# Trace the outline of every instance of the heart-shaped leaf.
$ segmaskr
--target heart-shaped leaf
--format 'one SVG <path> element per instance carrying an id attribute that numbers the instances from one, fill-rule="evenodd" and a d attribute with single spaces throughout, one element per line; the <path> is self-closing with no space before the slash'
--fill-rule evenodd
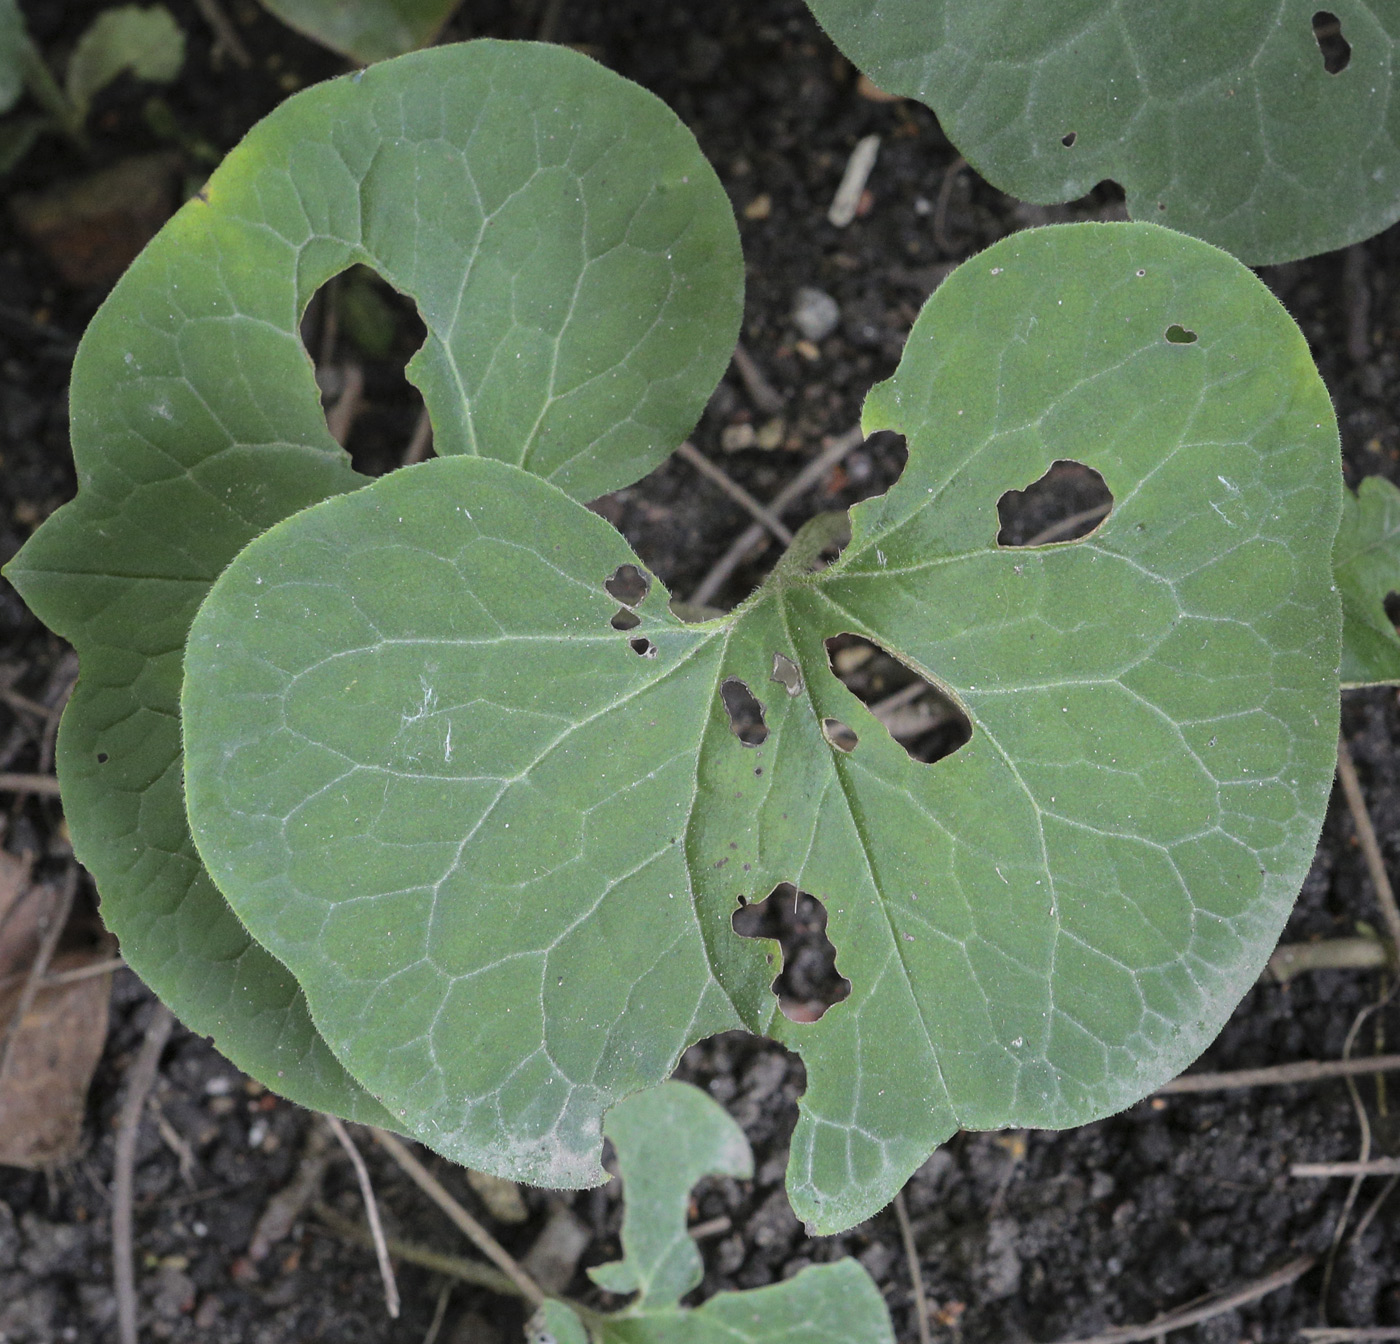
<path id="1" fill-rule="evenodd" d="M 363 64 L 395 57 L 429 44 L 462 0 L 331 0 L 260 0 L 264 7 L 285 23 L 326 46 Z"/>
<path id="2" fill-rule="evenodd" d="M 1365 0 L 1342 0 L 1325 12 L 1310 0 L 1256 0 L 1228 5 L 1120 4 L 1113 0 L 986 0 L 807 0 L 814 14 L 845 53 L 884 89 L 926 102 L 966 160 L 994 186 L 1030 201 L 1052 203 L 1079 197 L 1105 178 L 1123 185 L 1132 217 L 1167 224 L 1215 242 L 1254 265 L 1332 250 L 1375 234 L 1400 218 L 1400 142 L 1391 115 L 1400 29 L 1392 8 Z"/>
<path id="3" fill-rule="evenodd" d="M 1265 961 L 1308 866 L 1330 783 L 1338 710 L 1339 613 L 1329 560 L 1340 506 L 1336 423 L 1301 336 L 1267 289 L 1228 255 L 1152 225 L 1084 225 L 1014 235 L 958 270 L 926 305 L 895 378 L 871 394 L 865 424 L 906 434 L 910 461 L 893 490 L 852 510 L 853 537 L 834 565 L 811 569 L 827 529 L 806 530 L 760 594 L 724 619 L 684 625 L 655 580 L 620 624 L 613 575 L 640 562 L 612 528 L 549 484 L 506 464 L 465 457 L 423 464 L 289 518 L 247 546 L 214 585 L 190 632 L 184 694 L 190 817 L 202 856 L 241 918 L 296 975 L 333 1050 L 408 1130 L 458 1161 L 549 1186 L 600 1180 L 601 1118 L 610 1103 L 666 1076 L 688 1043 L 731 1026 L 769 1032 L 804 1057 L 809 1079 L 788 1177 L 794 1208 L 823 1232 L 868 1217 L 955 1126 L 1078 1124 L 1127 1105 L 1183 1067 L 1210 1040 Z M 825 640 L 847 632 L 870 639 L 956 697 L 972 722 L 971 742 L 933 766 L 912 759 L 830 671 Z M 787 881 L 823 899 L 849 997 L 812 1024 L 776 1014 L 771 950 L 734 934 L 730 915 Z M 1101 473 L 1116 503 L 1090 538 L 1034 548 L 998 547 L 997 498 L 1074 457 Z M 761 730 L 739 739 L 725 705 L 741 685 L 763 701 Z"/>
<path id="4" fill-rule="evenodd" d="M 5 571 L 38 615 L 77 646 L 83 673 L 59 732 L 58 769 L 76 852 L 98 881 L 104 917 L 129 962 L 192 1029 L 212 1036 L 238 1066 L 301 1103 L 383 1122 L 383 1113 L 342 1071 L 315 1033 L 294 979 L 249 937 L 203 871 L 185 824 L 178 695 L 188 625 L 214 578 L 254 535 L 319 499 L 364 485 L 328 432 L 298 322 L 317 287 L 350 265 L 364 262 L 417 301 L 429 337 L 408 368 L 432 414 L 438 452 L 508 456 L 584 500 L 633 480 L 663 458 L 693 424 L 731 354 L 741 308 L 742 265 L 728 199 L 684 126 L 653 96 L 565 48 L 482 42 L 418 53 L 309 90 L 287 101 L 253 131 L 134 264 L 89 327 L 73 369 L 72 432 L 80 495 L 48 521 Z"/>
<path id="5" fill-rule="evenodd" d="M 1400 683 L 1400 635 L 1386 608 L 1386 600 L 1400 594 L 1400 489 L 1381 476 L 1363 478 L 1356 493 L 1344 491 L 1342 520 L 1334 552 L 1334 566 L 1344 614 L 1344 635 L 1340 677 L 1344 686 Z"/>

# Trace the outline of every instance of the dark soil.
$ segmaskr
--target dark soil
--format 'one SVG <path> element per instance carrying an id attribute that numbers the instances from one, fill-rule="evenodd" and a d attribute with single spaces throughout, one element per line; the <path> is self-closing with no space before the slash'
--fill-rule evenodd
<path id="1" fill-rule="evenodd" d="M 823 443 L 855 424 L 864 391 L 891 372 L 919 306 L 952 265 L 1014 229 L 1055 219 L 1114 217 L 1121 208 L 1110 188 L 1070 208 L 1031 208 L 1001 195 L 960 166 L 931 113 L 913 105 L 870 100 L 798 0 L 571 0 L 558 34 L 655 91 L 692 127 L 734 199 L 749 265 L 744 345 L 783 402 L 765 407 L 731 369 L 693 439 L 759 499 L 770 498 Z M 906 1193 L 938 1341 L 1050 1341 L 1135 1322 L 1258 1277 L 1303 1253 L 1325 1253 L 1337 1229 L 1346 1182 L 1290 1179 L 1289 1163 L 1357 1157 L 1361 1131 L 1345 1085 L 1339 1083 L 1155 1100 L 1073 1133 L 959 1134 L 916 1173 Z M 402 1263 L 403 1317 L 389 1322 L 370 1254 L 327 1235 L 309 1214 L 257 1265 L 245 1253 L 266 1202 L 294 1174 L 314 1118 L 243 1079 L 201 1039 L 178 1030 L 165 1054 L 155 1094 L 165 1130 L 193 1153 L 187 1174 L 150 1114 L 142 1130 L 136 1179 L 137 1266 L 145 1338 L 263 1343 L 424 1340 L 448 1280 Z M 115 980 L 111 1036 L 89 1097 L 86 1149 L 75 1162 L 45 1174 L 0 1167 L 0 1341 L 115 1340 L 108 1229 L 115 1119 L 121 1086 L 154 1004 L 146 990 L 124 971 Z M 832 1240 L 807 1239 L 781 1193 L 785 1150 L 803 1083 L 801 1065 L 773 1044 L 733 1034 L 693 1047 L 681 1075 L 706 1088 L 742 1123 L 756 1151 L 755 1180 L 708 1182 L 695 1196 L 694 1219 L 728 1221 L 704 1241 L 704 1293 L 769 1284 L 814 1261 L 857 1255 L 886 1294 L 901 1342 L 916 1340 L 909 1271 L 892 1210 Z M 146 110 L 153 89 L 124 79 L 97 102 L 91 158 L 47 138 L 7 182 L 7 193 L 43 189 L 127 155 L 174 150 L 188 192 L 209 169 L 199 146 L 221 153 L 289 91 L 344 67 L 243 0 L 225 0 L 255 67 L 213 61 L 210 32 L 194 4 L 172 4 L 191 48 L 180 83 L 158 93 L 171 116 Z M 0 558 L 6 558 L 75 485 L 67 449 L 66 387 L 74 346 L 107 287 L 69 283 L 5 212 L 0 215 Z M 1393 230 L 1359 248 L 1265 274 L 1311 341 L 1340 413 L 1348 481 L 1379 472 L 1399 478 L 1400 233 Z M 1352 1020 L 1384 990 L 1374 973 L 1326 972 L 1253 989 L 1201 1066 L 1222 1069 L 1340 1056 Z M 595 506 L 622 529 L 657 576 L 684 598 L 749 518 L 681 460 Z M 1400 1202 L 1389 1203 L 1339 1255 L 1326 1310 L 1332 1323 L 1400 1326 Z M 1337 936 L 1380 917 L 1339 795 L 1286 939 Z M 403 455 L 419 406 L 400 369 L 416 338 L 403 327 L 391 359 L 367 355 L 342 333 L 323 353 L 328 385 L 351 357 L 365 367 L 367 404 L 351 439 L 358 461 L 384 470 Z M 1388 859 L 1400 858 L 1400 711 L 1393 691 L 1347 694 L 1342 719 Z M 1289 1286 L 1173 1337 L 1218 1344 L 1285 1342 L 1320 1321 L 1320 1267 Z M 0 681 L 36 701 L 62 694 L 64 649 L 0 586 Z M 615 1185 L 572 1198 L 527 1191 L 530 1221 L 495 1231 L 519 1255 L 569 1209 L 590 1235 L 581 1266 L 616 1256 L 620 1209 Z M 822 946 L 822 911 L 787 894 L 754 917 L 804 945 L 780 990 L 795 1003 L 839 998 Z M 369 1160 L 391 1232 L 446 1252 L 472 1254 L 442 1216 L 375 1151 Z M 888 436 L 853 452 L 788 521 L 886 489 L 902 464 L 902 447 Z M 458 1344 L 519 1340 L 523 1315 L 515 1303 L 457 1284 L 446 1301 L 436 1338 Z M 41 871 L 60 871 L 69 852 L 56 803 L 28 797 L 1 814 L 5 848 L 39 854 Z M 845 230 L 828 225 L 825 213 L 855 140 L 875 132 L 883 142 L 863 214 Z M 532 36 L 544 6 L 536 0 L 471 0 L 450 35 Z M 42 48 L 60 60 L 98 5 L 54 0 L 23 5 Z M 0 706 L 0 770 L 44 770 L 50 761 L 29 725 Z M 840 305 L 834 332 L 804 348 L 790 314 L 801 286 L 821 288 Z M 1092 482 L 1078 478 L 1009 527 L 1023 536 L 1092 503 Z M 1400 1144 L 1384 1092 L 1369 1080 L 1358 1088 L 1380 1153 Z M 361 1210 L 348 1164 L 336 1157 L 324 1181 L 325 1202 L 358 1220 Z M 1372 1017 L 1355 1048 L 1369 1053 L 1400 1034 L 1394 1009 Z M 720 595 L 726 604 L 743 597 L 774 556 L 755 554 Z M 432 1162 L 451 1190 L 480 1213 L 460 1171 Z M 748 424 L 768 447 L 725 452 Z M 1351 1226 L 1383 1187 L 1364 1186 Z M 597 1298 L 579 1269 L 570 1289 Z M 177 143 L 152 127 L 177 125 Z"/>

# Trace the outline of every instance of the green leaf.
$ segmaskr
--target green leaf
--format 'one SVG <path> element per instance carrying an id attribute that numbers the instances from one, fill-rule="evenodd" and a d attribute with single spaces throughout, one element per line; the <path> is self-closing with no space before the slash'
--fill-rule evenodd
<path id="1" fill-rule="evenodd" d="M 366 65 L 430 45 L 461 0 L 349 0 L 260 0 L 265 8 L 283 22 L 323 45 Z"/>
<path id="2" fill-rule="evenodd" d="M 0 113 L 8 111 L 18 100 L 23 91 L 31 46 L 24 20 L 15 0 L 0 0 Z"/>
<path id="3" fill-rule="evenodd" d="M 1257 265 L 1311 255 L 1365 239 L 1400 219 L 1400 143 L 1392 113 L 1400 22 L 1393 5 L 1357 0 L 1333 6 L 1348 51 L 1346 68 L 1330 74 L 1313 23 L 1325 19 L 1313 0 L 1253 0 L 1240 4 L 1121 5 L 1112 0 L 990 0 L 975 5 L 942 0 L 808 0 L 809 6 L 843 52 L 884 89 L 926 102 L 965 159 L 995 187 L 1032 202 L 1073 200 L 1106 178 L 1124 186 L 1130 214 L 1198 235 Z"/>
<path id="4" fill-rule="evenodd" d="M 193 1030 L 211 1035 L 237 1065 L 303 1104 L 368 1119 L 384 1115 L 334 1061 L 314 1031 L 295 981 L 250 937 L 204 873 L 185 824 L 178 696 L 187 627 L 214 578 L 254 536 L 310 503 L 364 485 L 328 432 L 298 323 L 319 285 L 359 261 L 415 299 L 430 334 L 408 369 L 431 411 L 439 453 L 507 454 L 584 499 L 628 483 L 655 465 L 692 426 L 731 354 L 742 307 L 742 269 L 733 217 L 722 189 L 687 131 L 655 98 L 579 55 L 558 47 L 482 42 L 418 53 L 290 98 L 250 134 L 134 264 L 88 328 L 74 366 L 71 401 L 79 496 L 44 525 L 6 570 L 32 609 L 78 648 L 83 673 L 59 731 L 58 770 L 76 853 L 97 879 L 104 916 L 131 965 Z"/>
<path id="5" fill-rule="evenodd" d="M 1334 552 L 1334 565 L 1344 618 L 1340 681 L 1345 687 L 1400 683 L 1400 635 L 1385 609 L 1386 597 L 1400 590 L 1400 489 L 1382 476 L 1364 477 L 1357 492 L 1344 491 L 1342 520 Z"/>
<path id="6" fill-rule="evenodd" d="M 759 1291 L 720 1293 L 695 1310 L 679 1307 L 680 1296 L 699 1284 L 704 1274 L 700 1255 L 685 1226 L 690 1190 L 704 1174 L 746 1178 L 752 1174 L 752 1155 L 743 1133 L 718 1104 L 693 1086 L 671 1082 L 630 1097 L 610 1110 L 603 1130 L 614 1146 L 625 1194 L 622 1240 L 625 1260 L 588 1271 L 594 1280 L 612 1292 L 638 1294 L 623 1312 L 610 1316 L 590 1316 L 599 1344 L 733 1344 L 734 1340 L 781 1344 L 895 1344 L 884 1301 L 866 1272 L 852 1259 L 807 1268 L 789 1280 Z M 586 1344 L 588 1338 L 578 1317 L 560 1302 L 548 1303 L 535 1324 L 533 1338 L 561 1344 Z"/>
<path id="7" fill-rule="evenodd" d="M 1216 249 L 1150 225 L 1084 225 L 1016 234 L 964 265 L 928 301 L 896 375 L 867 402 L 866 425 L 907 435 L 909 463 L 893 490 L 852 510 L 853 540 L 825 571 L 802 563 L 822 539 L 805 532 L 760 594 L 726 618 L 686 626 L 655 579 L 623 631 L 605 582 L 636 556 L 607 524 L 546 483 L 503 463 L 462 458 L 425 463 L 285 520 L 246 547 L 212 588 L 191 630 L 183 691 L 190 814 L 201 854 L 240 917 L 295 973 L 334 1052 L 419 1139 L 469 1165 L 555 1187 L 598 1181 L 602 1115 L 612 1102 L 666 1077 L 687 1044 L 732 1026 L 768 1032 L 802 1056 L 809 1076 L 788 1176 L 794 1208 L 822 1232 L 869 1217 L 955 1127 L 1072 1126 L 1127 1106 L 1184 1067 L 1212 1038 L 1267 959 L 1312 856 L 1332 773 L 1341 624 L 1330 561 L 1340 506 L 1337 433 L 1329 400 L 1296 327 L 1256 278 Z M 912 760 L 829 669 L 824 640 L 847 631 L 873 640 L 957 698 L 974 725 L 970 743 L 934 766 Z M 734 935 L 731 913 L 787 881 L 821 898 L 850 996 L 813 1024 L 787 1022 L 768 989 L 776 950 Z M 1117 503 L 1091 538 L 1032 549 L 998 548 L 997 498 L 1036 479 L 1062 457 L 1100 471 Z M 767 740 L 748 748 L 729 727 L 721 689 L 735 677 L 766 704 Z M 849 755 L 827 740 L 824 719 L 847 723 L 860 739 Z"/>
<path id="8" fill-rule="evenodd" d="M 102 11 L 77 40 L 67 68 L 65 90 L 81 124 L 95 95 L 127 70 L 139 79 L 167 84 L 177 78 L 185 57 L 185 35 L 163 4 L 144 8 L 130 4 Z"/>

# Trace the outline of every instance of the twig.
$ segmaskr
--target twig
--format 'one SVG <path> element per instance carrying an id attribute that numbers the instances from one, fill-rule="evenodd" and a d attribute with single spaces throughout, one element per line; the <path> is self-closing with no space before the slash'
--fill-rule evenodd
<path id="1" fill-rule="evenodd" d="M 740 343 L 736 347 L 731 360 L 755 407 L 765 413 L 771 415 L 780 413 L 785 408 L 785 399 L 771 385 L 754 359 Z"/>
<path id="2" fill-rule="evenodd" d="M 895 1195 L 893 1203 L 905 1252 L 913 1290 L 916 1319 L 920 1344 L 930 1344 L 931 1337 L 930 1333 L 928 1305 L 918 1253 L 914 1238 L 913 1230 L 902 1191 Z"/>
<path id="3" fill-rule="evenodd" d="M 46 990 L 113 972 L 126 966 L 123 957 L 113 957 L 45 976 L 40 983 L 39 990 Z M 0 978 L 0 992 L 7 990 L 28 977 L 28 972 L 16 973 Z"/>
<path id="4" fill-rule="evenodd" d="M 1211 1298 L 1198 1306 L 1163 1315 L 1144 1325 L 1118 1327 L 1093 1336 L 1071 1341 L 1062 1341 L 1062 1344 L 1133 1344 L 1137 1341 L 1153 1340 L 1168 1333 L 1212 1318 L 1262 1297 L 1293 1282 L 1316 1264 L 1316 1256 L 1305 1256 L 1290 1262 L 1275 1272 L 1239 1289 Z"/>
<path id="5" fill-rule="evenodd" d="M 828 223 L 843 229 L 855 219 L 861 198 L 877 158 L 880 146 L 880 136 L 872 134 L 861 138 L 853 149 L 827 215 Z"/>
<path id="6" fill-rule="evenodd" d="M 731 1219 L 725 1216 L 721 1216 L 691 1225 L 686 1229 L 693 1240 L 700 1240 L 729 1231 L 732 1225 Z"/>
<path id="7" fill-rule="evenodd" d="M 400 1260 L 423 1267 L 507 1296 L 521 1297 L 519 1288 L 510 1277 L 485 1264 L 445 1254 L 388 1236 L 384 1242 L 391 1255 Z M 312 1210 L 325 1226 L 325 1230 L 340 1238 L 373 1249 L 373 1239 L 368 1230 L 345 1218 L 327 1205 L 317 1203 Z"/>
<path id="8" fill-rule="evenodd" d="M 402 465 L 406 466 L 415 464 L 425 459 L 433 440 L 431 421 L 426 406 L 421 410 L 403 457 Z"/>
<path id="9" fill-rule="evenodd" d="M 41 721 L 46 720 L 50 712 L 48 707 L 30 699 L 8 687 L 0 687 L 0 700 L 17 713 L 26 714 L 36 718 Z"/>
<path id="10" fill-rule="evenodd" d="M 1072 514 L 1047 527 L 1022 544 L 1026 547 L 1035 547 L 1055 541 L 1085 523 L 1098 520 L 1108 515 L 1113 505 L 1109 502 Z"/>
<path id="11" fill-rule="evenodd" d="M 932 229 L 935 246 L 944 254 L 952 253 L 953 249 L 946 235 L 946 216 L 952 190 L 962 169 L 968 166 L 966 161 L 960 154 L 948 166 L 940 183 L 933 216 Z"/>
<path id="12" fill-rule="evenodd" d="M 451 1278 L 445 1280 L 438 1294 L 433 1317 L 421 1344 L 435 1344 L 442 1326 L 453 1285 Z"/>
<path id="13" fill-rule="evenodd" d="M 538 28 L 537 40 L 541 42 L 555 42 L 564 6 L 564 0 L 548 0 Z"/>
<path id="14" fill-rule="evenodd" d="M 111 1218 L 114 1286 L 117 1301 L 120 1344 L 137 1344 L 137 1304 L 134 1275 L 132 1221 L 134 1165 L 139 1127 L 145 1103 L 156 1078 L 160 1057 L 172 1030 L 174 1018 L 164 1004 L 157 1003 L 138 1055 L 128 1074 L 126 1092 L 120 1112 L 115 1147 Z"/>
<path id="15" fill-rule="evenodd" d="M 337 443 L 344 447 L 355 419 L 363 407 L 364 374 L 362 369 L 356 362 L 344 365 L 342 390 L 334 404 L 326 413 L 327 427 Z"/>
<path id="16" fill-rule="evenodd" d="M 1290 1168 L 1290 1173 L 1293 1177 L 1306 1178 L 1325 1178 L 1382 1175 L 1400 1175 L 1400 1157 L 1381 1157 L 1364 1160 L 1349 1160 L 1321 1163 L 1293 1163 Z"/>
<path id="17" fill-rule="evenodd" d="M 1324 1327 L 1304 1328 L 1299 1331 L 1299 1338 L 1317 1344 L 1348 1344 L 1352 1341 L 1391 1341 L 1400 1340 L 1400 1327 L 1391 1326 L 1387 1327 Z"/>
<path id="18" fill-rule="evenodd" d="M 1389 964 L 1389 956 L 1383 943 L 1373 937 L 1354 936 L 1345 938 L 1327 939 L 1316 942 L 1280 945 L 1270 958 L 1266 970 L 1280 983 L 1286 983 L 1299 973 L 1335 969 L 1379 969 Z"/>
<path id="19" fill-rule="evenodd" d="M 688 442 L 682 442 L 676 452 L 744 508 L 785 546 L 792 545 L 793 533 L 763 505 L 719 467 L 701 453 Z"/>
<path id="20" fill-rule="evenodd" d="M 1286 1085 L 1386 1072 L 1400 1072 L 1400 1055 L 1385 1055 L 1359 1059 L 1346 1059 L 1330 1061 L 1307 1061 L 1260 1068 L 1225 1072 L 1189 1074 L 1178 1077 L 1158 1089 L 1158 1094 L 1196 1093 L 1257 1087 Z"/>
<path id="21" fill-rule="evenodd" d="M 1366 249 L 1364 243 L 1356 243 L 1344 251 L 1343 288 L 1347 312 L 1346 345 L 1348 356 L 1359 365 L 1365 365 L 1370 359 L 1370 319 L 1371 297 L 1366 275 Z"/>
<path id="22" fill-rule="evenodd" d="M 0 1045 L 0 1087 L 2 1087 L 24 1019 L 29 1013 L 40 990 L 45 974 L 68 922 L 78 884 L 78 869 L 75 865 L 70 867 L 59 890 L 54 909 L 50 912 L 44 932 Z"/>
<path id="23" fill-rule="evenodd" d="M 545 1301 L 545 1294 L 535 1282 L 482 1225 L 468 1213 L 398 1139 L 381 1129 L 371 1127 L 371 1133 L 375 1139 L 405 1172 L 443 1211 L 453 1222 L 514 1284 L 518 1294 L 537 1307 Z"/>
<path id="24" fill-rule="evenodd" d="M 863 430 L 858 425 L 835 439 L 776 495 L 768 507 L 769 512 L 780 518 L 787 507 L 819 481 L 840 461 L 866 440 Z M 755 545 L 763 539 L 764 528 L 756 522 L 741 533 L 710 570 L 690 599 L 690 605 L 706 606 Z"/>
<path id="25" fill-rule="evenodd" d="M 0 792 L 7 792 L 19 794 L 31 794 L 56 797 L 60 794 L 59 783 L 55 776 L 46 774 L 5 772 L 0 774 Z"/>
<path id="26" fill-rule="evenodd" d="M 1389 1197 L 1400 1183 L 1400 1174 L 1391 1177 L 1382 1188 L 1358 1223 L 1350 1238 L 1350 1243 L 1353 1247 L 1359 1243 L 1367 1228 Z"/>
<path id="27" fill-rule="evenodd" d="M 1393 955 L 1400 957 L 1400 910 L 1387 874 L 1377 838 L 1368 813 L 1355 766 L 1344 739 L 1338 739 L 1337 775 L 1342 787 L 1389 936 Z"/>
<path id="28" fill-rule="evenodd" d="M 196 7 L 215 36 L 217 49 L 227 51 L 237 65 L 245 70 L 252 67 L 252 58 L 233 25 L 217 0 L 196 0 Z"/>
<path id="29" fill-rule="evenodd" d="M 396 1319 L 400 1313 L 400 1298 L 385 1242 L 375 1196 L 366 1165 L 356 1146 L 340 1120 L 333 1115 L 325 1114 L 326 1122 L 349 1158 L 355 1171 L 365 1209 L 383 1284 L 387 1310 L 391 1318 Z"/>

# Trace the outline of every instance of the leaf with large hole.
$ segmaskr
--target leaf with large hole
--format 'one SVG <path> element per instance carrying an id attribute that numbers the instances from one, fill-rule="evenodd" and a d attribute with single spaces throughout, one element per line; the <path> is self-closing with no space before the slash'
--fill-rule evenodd
<path id="1" fill-rule="evenodd" d="M 1255 0 L 1232 4 L 1121 4 L 1114 0 L 983 0 L 808 0 L 809 6 L 840 48 L 883 89 L 925 102 L 968 162 L 994 186 L 1031 202 L 1073 200 L 1106 178 L 1123 184 L 1131 216 L 1190 232 L 1223 246 L 1253 265 L 1329 251 L 1373 235 L 1400 218 L 1400 134 L 1394 114 L 1400 21 L 1392 4 L 1353 0 L 1324 12 L 1311 0 Z"/>
<path id="2" fill-rule="evenodd" d="M 611 526 L 545 481 L 486 458 L 432 460 L 297 514 L 252 542 L 216 582 L 193 624 L 183 689 L 190 814 L 201 854 L 241 918 L 297 974 L 329 1043 L 408 1131 L 464 1163 L 550 1186 L 598 1181 L 602 1115 L 615 1100 L 666 1077 L 687 1044 L 728 1027 L 769 1033 L 802 1056 L 809 1076 L 787 1181 L 798 1214 L 827 1232 L 872 1214 L 955 1127 L 1078 1124 L 1130 1104 L 1187 1064 L 1214 1035 L 1269 955 L 1312 856 L 1335 760 L 1340 620 L 1330 561 L 1340 507 L 1337 434 L 1329 400 L 1296 327 L 1259 281 L 1224 252 L 1152 225 L 1074 225 L 1014 235 L 957 270 L 925 306 L 894 378 L 871 392 L 865 424 L 907 436 L 909 464 L 892 490 L 851 510 L 851 539 L 831 566 L 812 568 L 841 521 L 825 514 L 802 531 L 762 590 L 728 617 L 685 625 L 653 579 L 630 632 L 615 630 L 610 576 L 638 559 Z M 776 1012 L 769 948 L 734 933 L 731 914 L 784 881 L 820 897 L 849 997 L 803 1025 Z M 971 722 L 970 741 L 937 763 L 913 760 L 831 670 L 826 640 L 858 633 L 948 693 Z M 999 547 L 997 501 L 1066 458 L 1099 472 L 1115 507 L 1091 537 L 1035 548 Z M 761 707 L 762 741 L 731 723 L 738 687 Z M 1170 319 L 1199 333 L 1188 347 L 1161 339 Z"/>
<path id="3" fill-rule="evenodd" d="M 238 1066 L 307 1106 L 385 1119 L 322 1045 L 291 975 L 250 938 L 203 871 L 186 829 L 178 708 L 182 655 L 189 624 L 215 577 L 254 536 L 315 501 L 365 485 L 329 434 L 298 326 L 307 302 L 331 276 L 362 262 L 416 301 L 429 335 L 407 370 L 432 415 L 438 453 L 509 458 L 584 500 L 634 480 L 662 458 L 692 426 L 731 355 L 741 307 L 742 266 L 729 202 L 688 131 L 654 96 L 565 48 L 485 42 L 421 52 L 311 89 L 287 101 L 255 128 L 134 264 L 89 326 L 73 369 L 71 423 L 80 495 L 45 524 L 6 571 L 36 613 L 78 648 L 83 673 L 59 732 L 58 771 L 76 852 L 98 881 L 104 916 L 129 962 L 193 1030 L 211 1035 Z"/>
<path id="4" fill-rule="evenodd" d="M 1382 476 L 1364 477 L 1356 493 L 1344 492 L 1343 514 L 1334 552 L 1334 566 L 1344 614 L 1341 680 L 1344 686 L 1400 683 L 1400 636 L 1396 627 L 1394 601 L 1400 589 L 1400 489 Z"/>

